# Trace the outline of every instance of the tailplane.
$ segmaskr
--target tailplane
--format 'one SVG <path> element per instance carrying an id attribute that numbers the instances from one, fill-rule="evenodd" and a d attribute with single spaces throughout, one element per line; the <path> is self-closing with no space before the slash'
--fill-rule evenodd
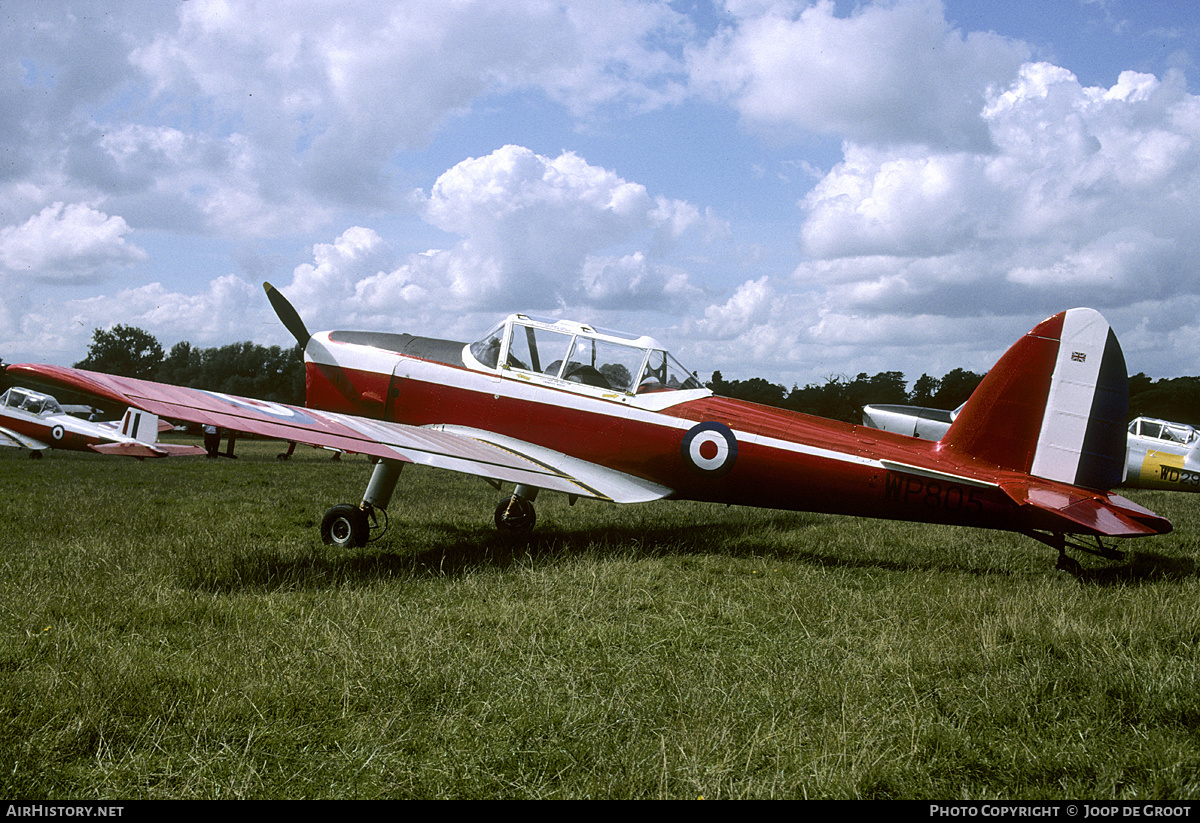
<path id="1" fill-rule="evenodd" d="M 1128 381 L 1124 357 L 1115 335 L 1106 320 L 1093 309 L 1075 308 L 1058 314 L 1042 322 L 1013 345 L 985 377 L 940 442 L 941 446 L 1008 469 L 1087 488 L 1106 490 L 1121 482 L 1124 472 L 1128 402 Z"/>

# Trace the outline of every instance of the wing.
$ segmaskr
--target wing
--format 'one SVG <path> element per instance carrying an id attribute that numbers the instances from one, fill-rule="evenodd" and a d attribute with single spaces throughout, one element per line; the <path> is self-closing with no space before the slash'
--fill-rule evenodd
<path id="1" fill-rule="evenodd" d="M 47 444 L 6 428 L 0 427 L 0 446 L 24 448 L 34 451 L 42 451 L 51 447 Z"/>
<path id="2" fill-rule="evenodd" d="M 128 405 L 166 418 L 223 427 L 230 430 L 399 461 L 417 463 L 573 495 L 624 503 L 661 499 L 673 492 L 670 488 L 532 444 L 477 429 L 450 426 L 420 427 L 310 409 L 56 366 L 23 364 L 7 366 L 7 372 L 23 379 L 87 394 L 103 402 Z"/>

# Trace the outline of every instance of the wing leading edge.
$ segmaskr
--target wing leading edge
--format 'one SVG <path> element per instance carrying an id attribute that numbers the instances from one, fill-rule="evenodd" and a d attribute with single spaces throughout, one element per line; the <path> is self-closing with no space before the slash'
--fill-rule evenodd
<path id="1" fill-rule="evenodd" d="M 42 442 L 6 428 L 0 426 L 0 446 L 23 448 L 33 451 L 41 451 L 49 448 L 48 444 Z"/>
<path id="2" fill-rule="evenodd" d="M 160 417 L 222 427 L 230 430 L 397 461 L 416 463 L 559 492 L 621 503 L 644 502 L 670 496 L 672 489 L 528 443 L 481 430 L 447 426 L 420 427 L 334 413 L 50 365 L 20 364 L 6 367 L 9 373 L 36 382 L 88 394 L 102 401 L 143 409 Z"/>

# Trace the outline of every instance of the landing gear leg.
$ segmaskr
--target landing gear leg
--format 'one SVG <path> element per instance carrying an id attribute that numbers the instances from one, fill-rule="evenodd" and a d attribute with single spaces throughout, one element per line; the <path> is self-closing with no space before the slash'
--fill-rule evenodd
<path id="1" fill-rule="evenodd" d="M 371 539 L 371 530 L 381 528 L 376 514 L 382 512 L 386 516 L 386 509 L 394 491 L 404 464 L 399 461 L 383 459 L 376 463 L 361 503 L 356 506 L 349 504 L 338 504 L 326 512 L 321 525 L 321 536 L 325 544 L 345 548 L 364 546 Z"/>
<path id="2" fill-rule="evenodd" d="M 1073 558 L 1067 555 L 1064 547 L 1060 547 L 1058 559 L 1056 565 L 1056 570 L 1063 571 L 1077 578 L 1081 576 L 1081 568 L 1079 563 Z"/>
<path id="3" fill-rule="evenodd" d="M 1103 544 L 1099 537 L 1095 537 L 1095 546 L 1091 546 L 1081 542 L 1082 538 L 1073 538 L 1069 540 L 1067 535 L 1059 533 L 1044 534 L 1034 531 L 1024 532 L 1030 537 L 1058 550 L 1057 570 L 1064 571 L 1078 578 L 1082 575 L 1082 568 L 1076 560 L 1066 554 L 1067 547 L 1113 560 L 1123 560 L 1125 556 L 1124 552 L 1110 547 Z"/>
<path id="4" fill-rule="evenodd" d="M 518 485 L 509 499 L 501 501 L 496 508 L 494 519 L 497 528 L 503 531 L 526 533 L 532 531 L 536 521 L 536 514 L 533 504 L 539 490 L 535 487 Z"/>

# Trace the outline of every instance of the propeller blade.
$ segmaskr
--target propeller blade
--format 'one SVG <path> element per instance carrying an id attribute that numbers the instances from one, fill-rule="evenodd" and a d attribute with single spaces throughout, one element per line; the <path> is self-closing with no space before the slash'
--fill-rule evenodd
<path id="1" fill-rule="evenodd" d="M 311 336 L 299 314 L 285 297 L 269 283 L 264 282 L 264 289 L 273 308 L 278 317 L 287 330 L 294 336 L 301 347 L 306 347 L 308 341 Z"/>

